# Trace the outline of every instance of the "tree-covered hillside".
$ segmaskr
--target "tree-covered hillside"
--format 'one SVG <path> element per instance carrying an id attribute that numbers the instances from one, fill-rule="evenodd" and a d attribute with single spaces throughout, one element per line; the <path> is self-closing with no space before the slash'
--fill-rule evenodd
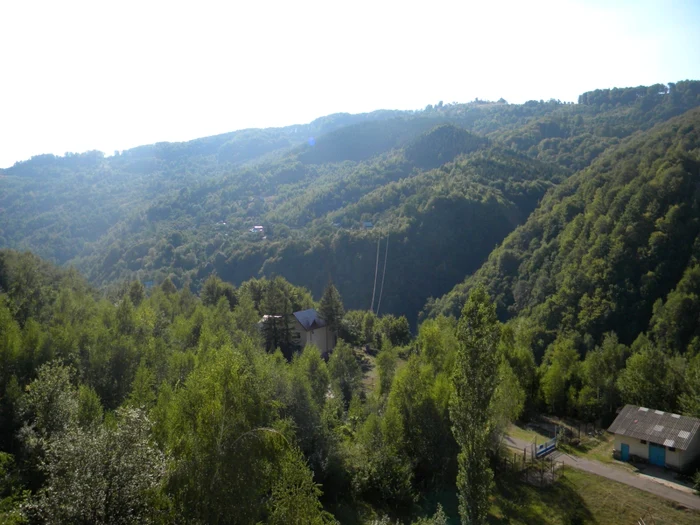
<path id="1" fill-rule="evenodd" d="M 461 517 L 464 522 L 534 521 L 551 510 L 554 523 L 596 521 L 569 484 L 552 478 L 552 487 L 522 490 L 520 461 L 504 450 L 504 439 L 515 420 L 545 413 L 604 425 L 627 402 L 700 418 L 700 81 L 673 84 L 586 92 L 575 105 L 557 102 L 438 104 L 417 112 L 382 111 L 363 115 L 332 115 L 302 126 L 238 132 L 184 143 L 145 146 L 107 157 L 98 152 L 33 158 L 0 172 L 0 249 L 0 260 L 0 523 L 27 523 L 401 524 L 446 525 Z M 339 340 L 331 352 L 323 355 L 292 329 L 295 311 L 314 308 Z M 535 510 L 528 499 L 535 493 L 558 505 Z"/>
<path id="2" fill-rule="evenodd" d="M 108 235 L 104 249 L 80 265 L 95 282 L 105 283 L 141 274 L 157 282 L 169 274 L 178 285 L 188 278 L 198 284 L 214 270 L 223 279 L 236 283 L 257 275 L 281 275 L 293 282 L 305 284 L 318 297 L 330 278 L 336 283 L 350 308 L 368 308 L 371 303 L 379 237 L 383 271 L 386 236 L 390 243 L 385 282 L 384 311 L 415 316 L 429 296 L 447 292 L 453 284 L 478 267 L 494 246 L 529 214 L 546 190 L 566 177 L 564 171 L 499 147 L 454 126 L 440 126 L 415 139 L 404 149 L 394 151 L 367 162 L 317 167 L 300 164 L 275 173 L 257 174 L 260 194 L 233 203 L 225 198 L 235 193 L 230 186 L 240 183 L 254 184 L 250 177 L 213 182 L 207 187 L 186 190 L 169 201 L 160 200 L 129 224 L 128 243 L 122 243 L 123 231 Z M 434 164 L 433 148 L 424 144 L 443 143 L 443 166 L 424 172 L 415 166 Z M 283 190 L 275 183 L 296 170 L 298 182 L 283 185 Z M 265 227 L 264 235 L 252 234 L 247 230 L 259 222 Z M 252 223 L 250 215 L 260 217 Z"/>
<path id="3" fill-rule="evenodd" d="M 536 330 L 541 351 L 560 334 L 575 333 L 585 349 L 601 343 L 604 333 L 614 331 L 623 343 L 630 344 L 644 331 L 665 350 L 684 353 L 691 346 L 698 346 L 698 314 L 696 278 L 700 244 L 700 111 L 695 109 L 627 140 L 619 147 L 604 154 L 590 166 L 551 191 L 526 222 L 509 235 L 478 272 L 427 309 L 434 314 L 458 311 L 471 286 L 478 282 L 484 283 L 496 301 L 501 319 L 522 316 Z"/>
<path id="4" fill-rule="evenodd" d="M 399 519 L 420 525 L 446 525 L 446 515 L 426 496 L 454 486 L 458 447 L 450 426 L 451 374 L 456 352 L 453 342 L 467 330 L 447 318 L 426 324 L 425 334 L 413 342 L 406 319 L 355 311 L 343 316 L 342 297 L 330 285 L 318 305 L 306 290 L 281 279 L 245 281 L 238 289 L 213 276 L 207 279 L 199 298 L 186 287 L 178 290 L 169 279 L 147 291 L 139 281 L 125 283 L 105 298 L 74 271 L 59 269 L 31 254 L 0 249 L 0 522 L 13 524 L 46 523 L 116 524 L 131 523 L 305 524 L 368 523 Z M 297 348 L 282 326 L 285 313 L 316 306 L 330 321 L 334 310 L 343 335 L 354 344 L 367 344 L 377 356 L 379 382 L 373 387 L 363 381 L 363 371 L 353 348 L 341 339 L 326 362 L 316 347 Z M 494 340 L 488 349 L 497 368 L 485 380 L 500 386 L 486 412 L 500 424 L 489 426 L 481 456 L 485 459 L 507 422 L 522 410 L 524 393 L 508 362 L 518 352 Z M 257 325 L 264 311 L 276 316 L 278 327 Z M 490 331 L 498 337 L 499 327 L 493 313 Z"/>
<path id="5" fill-rule="evenodd" d="M 584 93 L 577 104 L 537 100 L 514 106 L 503 101 L 429 105 L 422 111 L 381 111 L 360 115 L 335 114 L 304 125 L 262 130 L 248 130 L 176 144 L 164 143 L 136 148 L 108 157 L 96 152 L 55 157 L 42 155 L 0 172 L 0 247 L 27 249 L 57 263 L 74 265 L 96 285 L 107 288 L 124 279 L 160 282 L 169 276 L 178 286 L 188 282 L 196 292 L 212 271 L 235 284 L 254 276 L 281 275 L 319 295 L 329 278 L 336 282 L 351 308 L 368 308 L 374 286 L 378 238 L 382 273 L 387 236 L 389 245 L 382 310 L 415 318 L 428 297 L 439 297 L 475 270 L 514 227 L 524 221 L 546 191 L 632 136 L 700 104 L 700 83 L 685 81 L 674 84 Z M 264 226 L 264 234 L 248 232 L 255 225 Z"/>

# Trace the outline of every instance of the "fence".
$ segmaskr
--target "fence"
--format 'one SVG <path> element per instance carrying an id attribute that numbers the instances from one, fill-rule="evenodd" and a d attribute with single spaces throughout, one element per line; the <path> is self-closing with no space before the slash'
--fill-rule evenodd
<path id="1" fill-rule="evenodd" d="M 523 449 L 523 454 L 517 453 L 503 453 L 498 457 L 497 468 L 501 474 L 513 476 L 527 483 L 542 487 L 550 484 L 558 479 L 563 469 L 564 463 L 551 457 L 543 458 L 537 458 L 536 456 L 527 454 L 527 449 Z"/>
<path id="2" fill-rule="evenodd" d="M 555 450 L 557 443 L 557 438 L 555 437 L 542 444 L 538 445 L 532 444 L 532 455 L 536 458 L 540 458 Z"/>

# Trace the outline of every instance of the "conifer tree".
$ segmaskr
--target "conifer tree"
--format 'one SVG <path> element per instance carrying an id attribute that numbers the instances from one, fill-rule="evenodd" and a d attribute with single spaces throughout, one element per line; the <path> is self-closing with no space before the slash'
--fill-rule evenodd
<path id="1" fill-rule="evenodd" d="M 341 297 L 338 291 L 331 281 L 325 289 L 319 305 L 319 314 L 327 323 L 334 334 L 338 334 L 345 313 Z"/>

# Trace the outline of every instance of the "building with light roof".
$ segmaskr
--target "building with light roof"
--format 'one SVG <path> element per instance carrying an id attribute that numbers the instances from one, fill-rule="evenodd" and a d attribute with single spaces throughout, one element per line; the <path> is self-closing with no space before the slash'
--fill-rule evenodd
<path id="1" fill-rule="evenodd" d="M 608 430 L 615 435 L 613 456 L 623 461 L 639 461 L 680 471 L 684 471 L 695 466 L 700 459 L 700 419 L 633 405 L 626 405 L 620 412 Z"/>

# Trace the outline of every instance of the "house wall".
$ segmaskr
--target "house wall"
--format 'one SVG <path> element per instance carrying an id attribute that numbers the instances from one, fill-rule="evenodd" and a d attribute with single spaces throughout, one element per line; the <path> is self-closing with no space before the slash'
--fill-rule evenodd
<path id="1" fill-rule="evenodd" d="M 310 341 L 318 347 L 322 354 L 326 354 L 330 349 L 330 343 L 328 329 L 326 326 L 321 328 L 310 331 Z"/>
<path id="2" fill-rule="evenodd" d="M 328 327 L 324 327 L 308 331 L 295 319 L 292 331 L 295 336 L 295 340 L 299 343 L 302 348 L 308 345 L 313 344 L 319 348 L 321 354 L 327 354 L 332 348 L 331 332 L 329 332 Z"/>
<path id="3" fill-rule="evenodd" d="M 683 470 L 689 466 L 694 461 L 700 458 L 700 440 L 697 433 L 688 450 L 682 451 L 678 449 L 672 451 L 666 446 L 665 459 L 667 467 L 678 470 Z M 649 441 L 643 444 L 640 439 L 616 434 L 614 441 L 614 449 L 616 457 L 620 457 L 621 451 L 621 444 L 626 443 L 629 447 L 629 451 L 630 455 L 634 455 L 649 460 Z"/>
<path id="4" fill-rule="evenodd" d="M 616 455 L 621 453 L 621 444 L 626 443 L 629 447 L 629 452 L 631 456 L 634 455 L 648 460 L 648 444 L 642 444 L 640 440 L 632 437 L 616 434 L 615 433 L 614 448 Z"/>
<path id="5" fill-rule="evenodd" d="M 682 464 L 683 451 L 676 449 L 672 451 L 666 446 L 665 458 L 666 462 L 666 466 L 677 470 L 681 470 Z"/>
<path id="6" fill-rule="evenodd" d="M 700 431 L 695 433 L 695 434 L 688 447 L 682 454 L 682 460 L 680 468 L 684 470 L 690 467 L 694 467 L 696 462 L 700 461 Z"/>

